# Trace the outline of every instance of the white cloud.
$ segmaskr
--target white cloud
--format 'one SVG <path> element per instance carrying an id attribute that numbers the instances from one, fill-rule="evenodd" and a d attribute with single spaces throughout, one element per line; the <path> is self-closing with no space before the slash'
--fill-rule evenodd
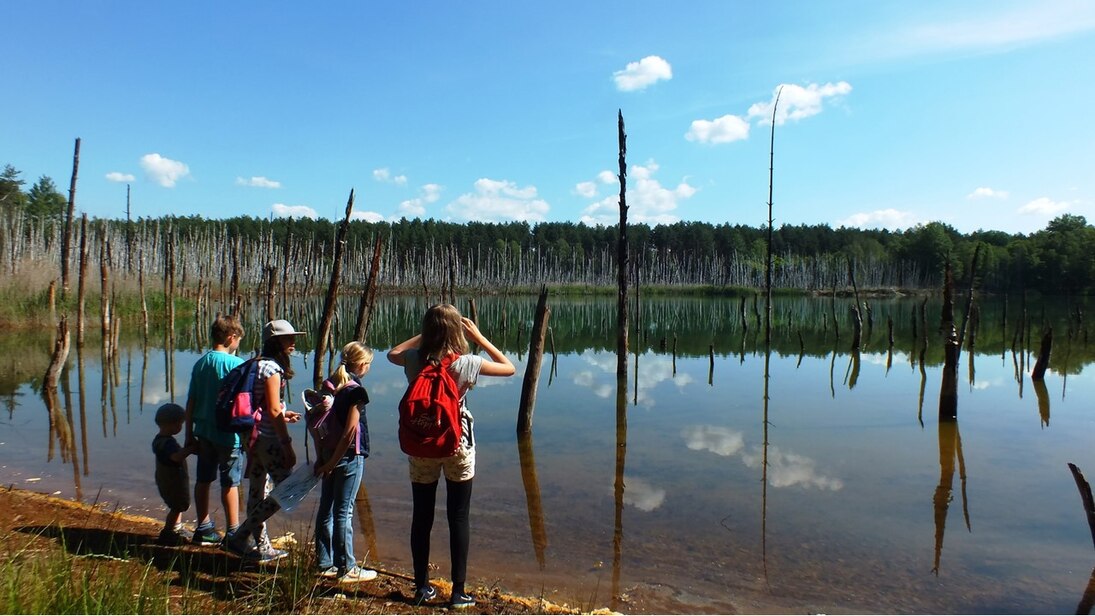
<path id="1" fill-rule="evenodd" d="M 616 174 L 607 170 L 603 170 L 597 174 L 597 180 L 604 184 L 618 184 L 618 178 Z"/>
<path id="2" fill-rule="evenodd" d="M 315 209 L 311 207 L 303 205 L 288 205 L 280 203 L 276 203 L 271 206 L 271 211 L 274 216 L 280 218 L 303 218 L 318 219 L 318 215 Z"/>
<path id="3" fill-rule="evenodd" d="M 262 176 L 254 176 L 250 178 L 236 177 L 236 185 L 263 188 L 277 189 L 281 188 L 281 183 Z"/>
<path id="4" fill-rule="evenodd" d="M 658 56 L 651 55 L 643 58 L 639 61 L 628 63 L 625 69 L 612 73 L 618 91 L 632 91 L 641 90 L 661 80 L 668 80 L 672 78 L 672 70 L 670 64 L 665 60 Z"/>
<path id="5" fill-rule="evenodd" d="M 591 181 L 585 181 L 578 183 L 575 187 L 575 192 L 580 196 L 584 198 L 594 198 L 597 194 L 597 186 L 595 182 Z"/>
<path id="6" fill-rule="evenodd" d="M 1095 6 L 1088 2 L 1062 2 L 1044 1 L 1031 5 L 1022 5 L 997 11 L 981 11 L 973 18 L 952 17 L 943 22 L 913 26 L 891 38 L 890 45 L 909 53 L 955 50 L 983 50 L 1004 49 L 1089 31 L 1095 30 Z"/>
<path id="7" fill-rule="evenodd" d="M 399 204 L 398 209 L 403 215 L 413 217 L 424 217 L 426 210 L 425 206 L 439 200 L 442 187 L 437 184 L 431 183 L 422 186 L 418 197 L 403 201 Z"/>
<path id="8" fill-rule="evenodd" d="M 972 200 L 989 198 L 1006 199 L 1009 193 L 1007 191 L 997 190 L 987 187 L 978 187 L 971 193 L 967 195 L 967 198 Z"/>
<path id="9" fill-rule="evenodd" d="M 181 162 L 166 158 L 157 153 L 150 153 L 140 158 L 140 164 L 149 179 L 167 188 L 173 188 L 178 180 L 189 175 L 189 169 L 187 165 Z"/>
<path id="10" fill-rule="evenodd" d="M 110 172 L 105 175 L 105 177 L 108 181 L 115 182 L 133 182 L 136 178 L 131 174 L 119 172 Z"/>
<path id="11" fill-rule="evenodd" d="M 516 221 L 543 222 L 550 207 L 547 202 L 537 197 L 537 189 L 533 186 L 519 187 L 513 182 L 506 180 L 496 180 L 481 178 L 475 182 L 475 192 L 462 195 L 446 206 L 446 210 L 458 219 L 491 222 Z"/>
<path id="12" fill-rule="evenodd" d="M 624 480 L 624 490 L 623 499 L 624 503 L 632 506 L 642 511 L 647 512 L 653 511 L 662 505 L 665 499 L 666 493 L 665 489 L 655 487 L 643 479 L 632 477 L 628 477 L 625 473 Z"/>
<path id="13" fill-rule="evenodd" d="M 674 188 L 663 187 L 653 176 L 658 169 L 658 165 L 652 161 L 644 165 L 633 165 L 629 173 L 628 192 L 626 196 L 629 208 L 628 217 L 629 222 L 653 224 L 673 224 L 681 219 L 674 213 L 679 202 L 694 195 L 697 189 L 683 181 Z M 617 224 L 619 217 L 619 194 L 614 194 L 588 206 L 583 211 L 580 222 L 589 226 Z M 601 172 L 598 177 L 603 183 L 618 182 L 617 178 L 608 172 Z"/>
<path id="14" fill-rule="evenodd" d="M 360 220 L 372 223 L 380 222 L 384 220 L 384 216 L 378 213 L 370 211 L 358 212 L 356 211 L 351 213 L 350 220 Z"/>
<path id="15" fill-rule="evenodd" d="M 747 121 L 738 116 L 728 114 L 714 120 L 696 120 L 691 123 L 691 127 L 684 137 L 688 140 L 703 143 L 727 143 L 748 138 L 750 125 Z"/>
<path id="16" fill-rule="evenodd" d="M 391 183 L 402 186 L 407 185 L 407 179 L 405 175 L 392 176 L 388 168 L 373 169 L 373 176 L 376 181 L 387 183 Z"/>
<path id="17" fill-rule="evenodd" d="M 769 485 L 776 488 L 799 486 L 824 490 L 837 491 L 843 489 L 843 483 L 841 479 L 832 478 L 819 474 L 815 467 L 816 463 L 810 458 L 792 453 L 785 453 L 775 446 L 771 446 L 768 450 L 767 461 Z M 744 463 L 751 468 L 760 468 L 764 463 L 763 451 L 758 447 L 754 447 L 751 453 L 743 453 L 742 458 Z"/>
<path id="18" fill-rule="evenodd" d="M 1028 215 L 1034 215 L 1051 216 L 1065 212 L 1074 205 L 1074 202 L 1055 202 L 1046 197 L 1042 197 L 1024 205 L 1017 210 L 1017 214 Z"/>
<path id="19" fill-rule="evenodd" d="M 782 84 L 774 89 L 771 101 L 755 103 L 749 107 L 747 115 L 750 120 L 756 119 L 761 124 L 771 125 L 772 109 L 779 92 L 779 104 L 776 113 L 776 126 L 782 125 L 788 120 L 798 121 L 822 112 L 823 100 L 846 95 L 851 92 L 852 86 L 844 81 L 836 83 L 810 84 L 805 87 L 795 84 Z"/>
<path id="20" fill-rule="evenodd" d="M 744 448 L 744 438 L 741 432 L 723 427 L 704 425 L 693 425 L 682 428 L 681 435 L 689 449 L 701 451 L 706 450 L 721 456 L 734 456 Z"/>
<path id="21" fill-rule="evenodd" d="M 837 227 L 855 227 L 863 229 L 874 229 L 883 228 L 890 229 L 909 228 L 920 222 L 912 213 L 889 208 L 888 209 L 857 213 L 836 222 Z"/>

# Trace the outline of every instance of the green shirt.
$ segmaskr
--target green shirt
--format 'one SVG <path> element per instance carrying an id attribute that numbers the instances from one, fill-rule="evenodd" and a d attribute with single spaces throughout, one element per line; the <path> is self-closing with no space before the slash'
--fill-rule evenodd
<path id="1" fill-rule="evenodd" d="M 245 361 L 235 355 L 220 351 L 210 350 L 198 360 L 193 369 L 189 387 L 189 401 L 192 405 L 193 433 L 200 439 L 225 447 L 240 447 L 240 440 L 238 434 L 220 431 L 216 426 L 215 407 L 221 379 L 233 368 Z"/>

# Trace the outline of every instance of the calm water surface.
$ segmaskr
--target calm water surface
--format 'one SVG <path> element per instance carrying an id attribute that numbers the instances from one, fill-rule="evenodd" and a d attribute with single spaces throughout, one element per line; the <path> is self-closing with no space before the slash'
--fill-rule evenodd
<path id="1" fill-rule="evenodd" d="M 1095 388 L 1081 326 L 1071 341 L 1064 302 L 1027 307 L 1036 348 L 1043 319 L 1058 333 L 1044 389 L 1029 381 L 1031 355 L 1012 347 L 1021 309 L 1013 300 L 1009 322 L 1000 303 L 982 305 L 975 350 L 960 357 L 958 422 L 939 422 L 940 350 L 937 301 L 927 303 L 929 341 L 921 364 L 921 339 L 913 336 L 919 301 L 875 302 L 871 334 L 858 358 L 851 353 L 846 299 L 837 301 L 841 337 L 837 340 L 830 299 L 779 299 L 765 411 L 765 358 L 749 303 L 743 331 L 740 300 L 645 300 L 638 336 L 633 335 L 625 404 L 618 414 L 613 299 L 551 301 L 556 360 L 544 357 L 532 440 L 518 442 L 514 430 L 534 298 L 484 299 L 478 307 L 483 331 L 518 361 L 516 378 L 483 380 L 470 399 L 479 443 L 469 574 L 473 581 L 586 607 L 609 606 L 621 611 L 784 612 L 1054 613 L 1075 611 L 1095 566 L 1095 552 L 1068 461 L 1095 475 Z M 53 422 L 33 379 L 5 380 L 0 459 L 6 483 L 83 500 L 117 502 L 122 508 L 160 518 L 163 512 L 152 478 L 153 410 L 168 399 L 184 403 L 190 370 L 202 351 L 192 326 L 181 325 L 173 354 L 165 352 L 162 331 L 148 342 L 126 339 L 111 370 L 104 370 L 97 340 L 69 358 Z M 367 379 L 373 454 L 366 462 L 366 498 L 358 502 L 357 553 L 375 564 L 409 567 L 410 498 L 405 459 L 395 439 L 396 405 L 406 384 L 399 369 L 383 361 L 382 353 L 413 332 L 424 302 L 392 298 L 382 305 L 370 338 L 379 358 Z M 310 508 L 272 520 L 273 529 L 310 539 Z M 27 341 L 4 365 L 48 360 L 49 339 Z M 435 526 L 433 559 L 448 576 L 447 533 L 442 513 Z M 311 354 L 295 357 L 294 403 L 311 376 Z M 887 345 L 887 316 L 895 321 L 895 347 Z M 294 425 L 300 459 L 304 428 Z M 306 310 L 294 319 L 311 330 Z"/>

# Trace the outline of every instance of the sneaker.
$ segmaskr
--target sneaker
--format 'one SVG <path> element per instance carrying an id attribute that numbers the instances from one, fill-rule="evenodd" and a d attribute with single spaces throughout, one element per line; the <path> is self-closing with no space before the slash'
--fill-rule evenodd
<path id="1" fill-rule="evenodd" d="M 220 534 L 216 532 L 214 528 L 211 526 L 204 529 L 201 528 L 195 529 L 191 542 L 195 545 L 206 546 L 211 546 L 219 544 L 222 540 L 222 538 Z"/>
<path id="2" fill-rule="evenodd" d="M 450 600 L 450 608 L 459 609 L 471 607 L 476 604 L 474 596 L 464 592 L 453 594 Z"/>
<path id="3" fill-rule="evenodd" d="M 373 570 L 354 566 L 338 578 L 338 583 L 355 583 L 371 581 L 377 577 L 377 572 Z"/>
<path id="4" fill-rule="evenodd" d="M 414 595 L 414 605 L 421 605 L 434 600 L 437 596 L 437 589 L 431 584 L 427 584 L 426 586 L 417 588 Z"/>
<path id="5" fill-rule="evenodd" d="M 163 546 L 171 546 L 171 547 L 183 545 L 187 542 L 187 538 L 180 531 L 173 529 L 163 528 L 156 539 L 156 544 Z"/>
<path id="6" fill-rule="evenodd" d="M 224 540 L 221 542 L 221 546 L 227 551 L 242 559 L 253 560 L 257 560 L 257 549 L 247 544 L 249 538 L 245 536 L 241 537 L 236 534 L 230 534 L 225 536 Z"/>
<path id="7" fill-rule="evenodd" d="M 278 549 L 271 546 L 264 549 L 256 549 L 253 554 L 252 558 L 259 563 L 262 564 L 268 563 L 279 560 L 288 556 L 288 552 L 284 550 Z"/>
<path id="8" fill-rule="evenodd" d="M 333 579 L 339 577 L 338 568 L 333 566 L 326 568 L 321 568 L 317 570 L 317 576 L 322 578 L 326 578 Z"/>

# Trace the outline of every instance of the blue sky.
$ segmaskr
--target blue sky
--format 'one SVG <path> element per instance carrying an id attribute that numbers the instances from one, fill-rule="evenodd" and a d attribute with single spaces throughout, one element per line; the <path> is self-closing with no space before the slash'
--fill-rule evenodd
<path id="1" fill-rule="evenodd" d="M 73 2 L 10 0 L 1 7 L 7 26 L 0 42 L 6 92 L 0 96 L 0 164 L 14 164 L 29 185 L 46 174 L 67 192 L 75 137 L 82 139 L 77 209 L 94 217 L 125 218 L 126 184 L 131 186 L 133 216 L 341 216 L 351 187 L 356 190 L 355 217 L 373 220 L 422 217 L 453 221 L 564 221 L 611 224 L 617 219 L 617 110 L 623 110 L 628 138 L 630 220 L 655 224 L 685 220 L 758 226 L 766 223 L 771 104 L 782 85 L 775 139 L 775 222 L 898 229 L 938 219 L 966 233 L 979 229 L 1032 233 L 1063 212 L 1095 218 L 1095 121 L 1095 3 L 1082 1 L 768 2 L 705 1 L 553 2 Z"/>

